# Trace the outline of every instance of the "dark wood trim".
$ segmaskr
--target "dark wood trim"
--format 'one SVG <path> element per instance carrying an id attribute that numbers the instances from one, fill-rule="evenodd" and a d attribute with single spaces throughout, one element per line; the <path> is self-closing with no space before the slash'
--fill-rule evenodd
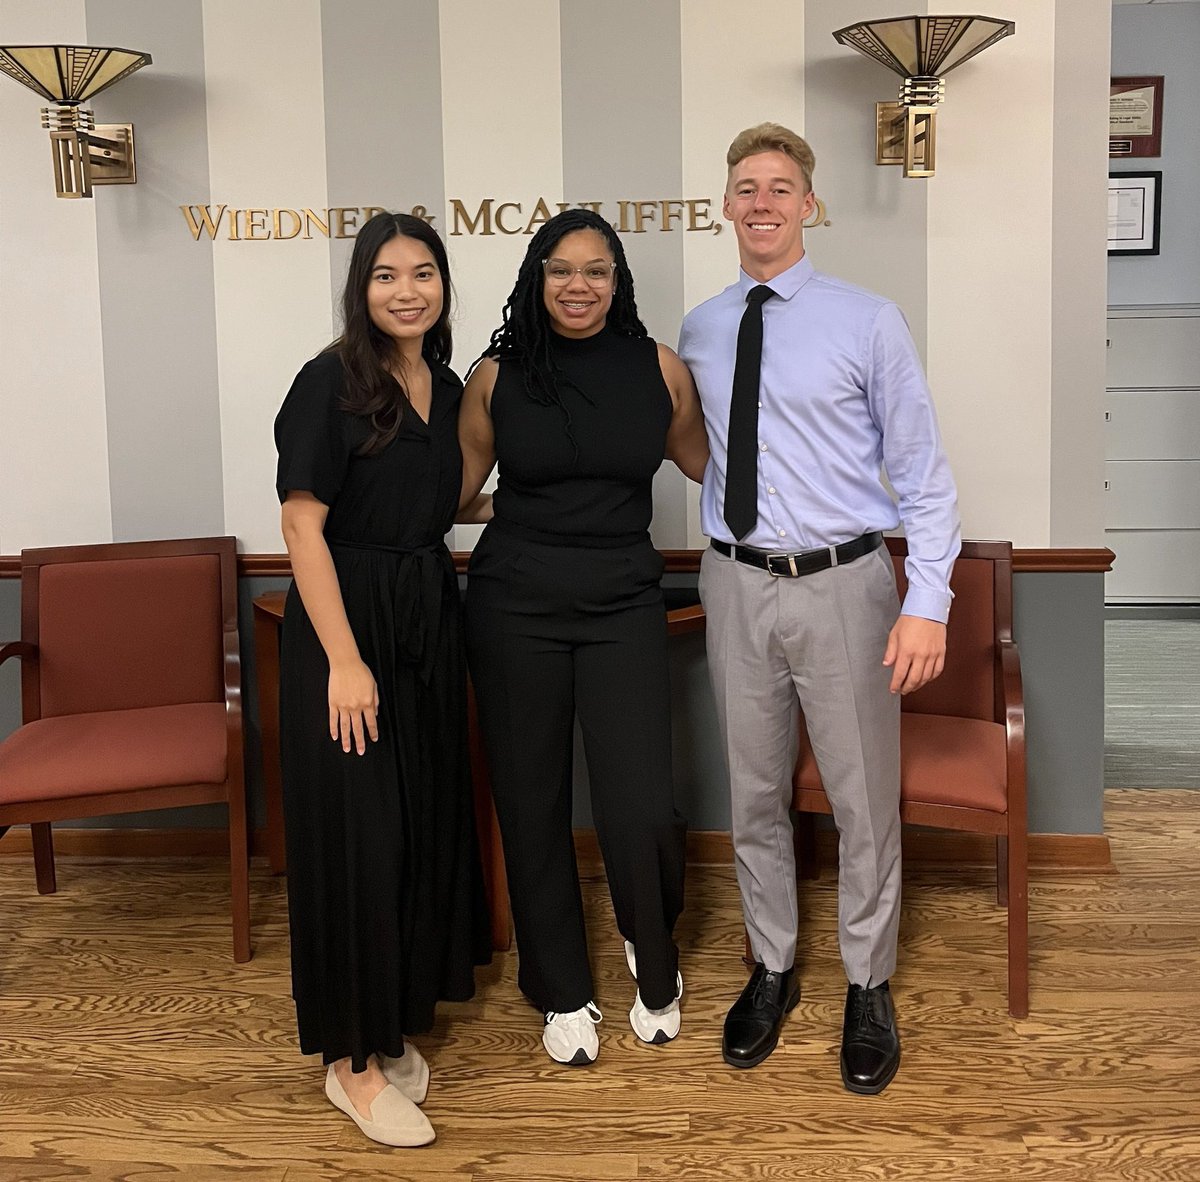
<path id="1" fill-rule="evenodd" d="M 1111 570 L 1116 557 L 1113 551 L 1105 548 L 1060 548 L 1056 549 L 1013 549 L 1013 573 L 1103 573 Z"/>
<path id="2" fill-rule="evenodd" d="M 1116 556 L 1111 550 L 1103 548 L 1059 548 L 1055 549 L 1014 549 L 1013 554 L 1014 573 L 1102 573 L 1111 569 Z M 286 553 L 273 554 L 241 554 L 238 558 L 238 572 L 240 577 L 290 577 L 291 569 Z M 662 551 L 666 573 L 697 573 L 703 549 L 671 549 Z M 0 579 L 20 577 L 20 555 L 0 555 Z M 469 552 L 454 552 L 455 565 L 459 573 L 465 573 Z"/>
<path id="3" fill-rule="evenodd" d="M 55 852 L 60 856 L 115 857 L 227 857 L 228 841 L 225 829 L 113 829 L 54 827 Z M 1100 834 L 1030 834 L 1029 839 L 1030 871 L 1044 873 L 1117 874 L 1107 836 Z M 903 854 L 909 866 L 966 865 L 995 866 L 995 840 L 973 834 L 905 829 Z M 689 864 L 733 864 L 730 834 L 722 831 L 695 831 L 688 833 L 687 858 Z M 582 873 L 603 873 L 603 864 L 593 830 L 576 830 L 575 839 Z M 0 856 L 29 857 L 33 848 L 28 828 L 14 828 L 0 842 Z M 836 834 L 831 830 L 821 830 L 818 835 L 823 867 L 832 868 L 836 859 Z M 266 859 L 269 839 L 263 829 L 251 834 L 251 854 Z"/>
<path id="4" fill-rule="evenodd" d="M 240 554 L 238 560 L 238 572 L 240 577 L 291 577 L 290 561 L 286 552 L 276 554 Z"/>

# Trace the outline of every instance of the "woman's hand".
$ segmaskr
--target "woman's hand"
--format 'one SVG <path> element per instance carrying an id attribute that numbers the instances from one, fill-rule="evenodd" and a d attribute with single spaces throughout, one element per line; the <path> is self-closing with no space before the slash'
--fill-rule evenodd
<path id="1" fill-rule="evenodd" d="M 369 668 L 360 659 L 343 665 L 331 665 L 328 687 L 330 737 L 336 742 L 340 739 L 343 751 L 350 754 L 352 743 L 359 755 L 365 754 L 367 737 L 373 742 L 378 740 L 377 714 L 379 705 L 379 695 L 375 680 Z"/>

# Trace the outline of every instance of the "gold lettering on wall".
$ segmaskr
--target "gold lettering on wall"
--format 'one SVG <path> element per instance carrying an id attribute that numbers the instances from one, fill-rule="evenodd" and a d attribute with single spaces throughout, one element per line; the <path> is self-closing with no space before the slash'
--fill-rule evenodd
<path id="1" fill-rule="evenodd" d="M 247 241 L 267 241 L 271 236 L 266 223 L 268 211 L 264 209 L 246 209 L 245 214 L 245 236 Z"/>
<path id="2" fill-rule="evenodd" d="M 272 225 L 274 238 L 278 240 L 289 240 L 296 237 L 301 231 L 304 224 L 303 220 L 296 210 L 286 209 L 274 209 Z M 291 225 L 288 232 L 284 231 L 282 222 L 285 216 L 291 220 Z"/>
<path id="3" fill-rule="evenodd" d="M 571 203 L 559 201 L 552 203 L 540 196 L 532 203 L 482 198 L 474 206 L 456 197 L 448 201 L 448 236 L 529 236 L 552 217 L 552 207 L 560 213 L 572 208 L 585 209 L 607 218 L 619 234 L 641 234 L 649 231 L 721 234 L 724 223 L 711 219 L 712 198 L 619 200 L 610 204 L 598 201 Z M 193 240 L 215 240 L 223 227 L 229 241 L 310 240 L 315 236 L 339 239 L 354 238 L 362 224 L 387 209 L 381 206 L 314 208 L 233 208 L 223 204 L 192 204 L 179 206 Z M 804 223 L 806 228 L 831 225 L 825 203 L 817 197 L 812 217 Z M 411 214 L 433 224 L 438 220 L 422 205 L 414 205 Z"/>

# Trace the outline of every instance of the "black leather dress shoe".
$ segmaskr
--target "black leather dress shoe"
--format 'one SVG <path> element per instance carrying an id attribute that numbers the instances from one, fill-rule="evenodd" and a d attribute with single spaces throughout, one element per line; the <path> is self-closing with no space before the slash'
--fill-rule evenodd
<path id="1" fill-rule="evenodd" d="M 856 1094 L 873 1095 L 882 1092 L 894 1078 L 900 1063 L 900 1045 L 893 1002 L 888 982 L 875 987 L 849 985 L 846 999 L 840 1063 L 843 1082 L 848 1090 Z"/>
<path id="2" fill-rule="evenodd" d="M 743 992 L 728 1013 L 724 1026 L 722 1045 L 723 1059 L 727 1064 L 740 1068 L 753 1068 L 767 1058 L 776 1047 L 784 1015 L 796 1006 L 800 998 L 800 990 L 792 968 L 782 972 L 767 971 L 762 964 L 758 964 Z"/>

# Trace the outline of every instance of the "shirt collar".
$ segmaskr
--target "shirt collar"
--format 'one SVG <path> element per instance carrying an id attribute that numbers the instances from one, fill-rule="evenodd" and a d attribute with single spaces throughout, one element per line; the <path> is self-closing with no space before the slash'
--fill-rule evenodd
<path id="1" fill-rule="evenodd" d="M 785 300 L 789 299 L 813 277 L 815 270 L 806 252 L 799 261 L 769 281 L 765 285 L 771 288 L 777 297 Z M 743 299 L 753 287 L 759 286 L 759 281 L 751 277 L 743 270 L 739 269 L 738 287 Z"/>

